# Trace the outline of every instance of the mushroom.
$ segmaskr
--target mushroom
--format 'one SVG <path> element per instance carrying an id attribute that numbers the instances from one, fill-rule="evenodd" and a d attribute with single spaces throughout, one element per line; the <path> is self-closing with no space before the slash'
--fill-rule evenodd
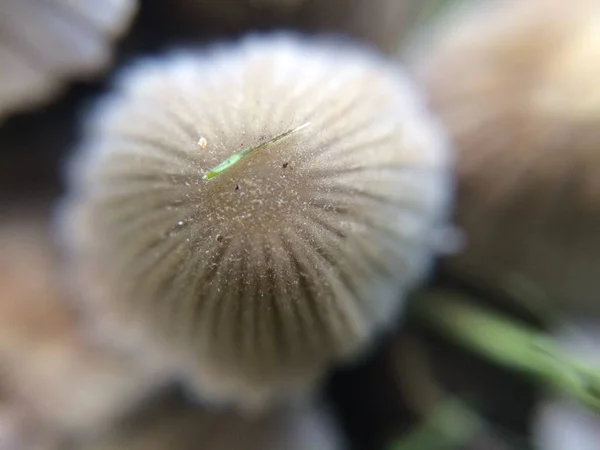
<path id="1" fill-rule="evenodd" d="M 105 349 L 88 339 L 79 327 L 76 315 L 65 298 L 55 273 L 56 260 L 48 233 L 40 218 L 35 214 L 26 218 L 22 212 L 17 215 L 3 216 L 0 233 L 0 447 L 12 449 L 50 448 L 50 443 L 70 436 L 95 434 L 111 424 L 162 382 L 157 372 L 147 365 L 136 365 L 135 359 Z M 31 442 L 40 442 L 39 447 Z"/>
<path id="2" fill-rule="evenodd" d="M 69 80 L 89 78 L 106 68 L 110 62 L 112 41 L 126 29 L 137 7 L 137 0 L 2 0 L 0 22 L 0 44 L 0 121 L 13 112 L 22 111 L 46 102 L 58 94 Z"/>
<path id="3" fill-rule="evenodd" d="M 168 366 L 175 368 L 203 397 L 255 407 L 308 390 L 334 363 L 351 360 L 367 348 L 379 330 L 391 327 L 401 311 L 406 293 L 424 280 L 449 226 L 446 221 L 452 188 L 451 152 L 439 127 L 423 106 L 418 91 L 398 68 L 364 49 L 335 42 L 279 34 L 247 38 L 240 43 L 197 52 L 180 52 L 136 64 L 122 75 L 115 91 L 101 102 L 91 120 L 82 147 L 70 167 L 69 193 L 61 208 L 61 234 L 88 310 L 102 329 L 106 323 L 115 342 L 151 350 Z"/>
<path id="4" fill-rule="evenodd" d="M 597 77 L 600 58 L 600 2 L 591 0 L 536 0 L 524 2 L 512 0 L 480 6 L 445 28 L 430 45 L 424 47 L 414 69 L 428 91 L 432 105 L 449 131 L 457 147 L 458 184 L 456 222 L 465 230 L 466 250 L 446 260 L 444 267 L 452 274 L 495 291 L 518 290 L 532 293 L 565 311 L 600 313 L 600 303 L 596 297 L 600 288 L 600 238 L 600 151 L 600 84 Z"/>

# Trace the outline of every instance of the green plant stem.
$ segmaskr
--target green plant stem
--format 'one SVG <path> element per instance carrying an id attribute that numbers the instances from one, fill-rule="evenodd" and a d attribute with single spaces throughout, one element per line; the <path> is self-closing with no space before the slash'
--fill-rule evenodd
<path id="1" fill-rule="evenodd" d="M 287 137 L 304 129 L 310 125 L 310 121 L 302 125 L 287 131 L 276 136 L 270 140 L 254 147 L 248 148 L 239 152 L 235 153 L 224 161 L 219 164 L 205 173 L 202 178 L 206 180 L 210 180 L 235 165 L 242 160 L 258 151 L 273 145 L 274 144 Z"/>
<path id="2" fill-rule="evenodd" d="M 524 324 L 512 320 L 502 315 L 473 304 L 460 294 L 438 290 L 430 290 L 420 294 L 414 299 L 412 311 L 416 318 L 432 327 L 448 338 L 495 363 L 519 372 L 544 383 L 548 387 L 571 396 L 588 407 L 600 412 L 600 372 L 599 368 L 583 364 L 570 357 L 551 337 Z"/>

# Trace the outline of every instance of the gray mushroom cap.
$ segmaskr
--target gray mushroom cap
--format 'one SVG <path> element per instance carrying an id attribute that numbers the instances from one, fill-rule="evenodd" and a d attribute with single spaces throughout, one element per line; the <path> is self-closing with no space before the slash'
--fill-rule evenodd
<path id="1" fill-rule="evenodd" d="M 82 79 L 98 73 L 107 67 L 111 60 L 113 42 L 128 26 L 137 8 L 137 0 L 1 0 L 0 5 L 0 27 L 2 31 L 0 40 L 0 121 L 11 113 L 42 104 L 60 92 L 70 79 Z"/>
<path id="2" fill-rule="evenodd" d="M 121 323 L 121 330 L 176 361 L 203 395 L 254 405 L 310 387 L 334 362 L 350 359 L 366 347 L 377 330 L 390 325 L 400 312 L 406 292 L 425 279 L 445 228 L 451 191 L 451 154 L 442 133 L 423 106 L 416 90 L 396 67 L 365 51 L 329 41 L 313 41 L 285 35 L 246 38 L 242 43 L 197 53 L 179 53 L 137 64 L 123 75 L 116 90 L 101 104 L 91 122 L 82 148 L 71 167 L 70 193 L 62 208 L 62 234 L 89 306 L 110 316 L 106 323 Z M 204 175 L 237 152 L 256 147 L 299 127 L 303 128 L 242 159 L 210 180 Z"/>

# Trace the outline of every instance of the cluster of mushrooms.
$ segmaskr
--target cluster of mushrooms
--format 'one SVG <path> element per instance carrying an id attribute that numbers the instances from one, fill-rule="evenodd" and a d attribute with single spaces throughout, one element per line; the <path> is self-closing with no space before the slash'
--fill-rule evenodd
<path id="1" fill-rule="evenodd" d="M 468 336 L 450 299 L 464 295 L 456 285 L 469 285 L 482 297 L 505 298 L 507 307 L 547 318 L 544 335 L 570 354 L 600 363 L 600 204 L 600 0 L 222 0 L 137 1 L 133 0 L 0 0 L 0 127 L 66 96 L 73 83 L 107 80 L 107 86 L 78 116 L 78 141 L 62 165 L 64 192 L 52 201 L 49 215 L 36 205 L 11 204 L 0 216 L 0 450 L 340 450 L 356 448 L 321 392 L 334 371 L 362 363 L 405 325 L 424 317 L 441 332 L 463 326 L 458 333 L 472 350 L 505 355 L 504 366 L 543 375 L 544 367 L 525 368 L 508 350 L 485 347 L 485 326 Z M 531 442 L 539 450 L 600 449 L 600 416 L 569 393 L 581 387 L 550 377 L 533 417 Z M 126 39 L 146 7 L 176 24 L 188 38 L 202 30 L 209 38 L 116 62 L 117 38 Z M 418 360 L 404 357 L 406 367 L 416 367 Z"/>

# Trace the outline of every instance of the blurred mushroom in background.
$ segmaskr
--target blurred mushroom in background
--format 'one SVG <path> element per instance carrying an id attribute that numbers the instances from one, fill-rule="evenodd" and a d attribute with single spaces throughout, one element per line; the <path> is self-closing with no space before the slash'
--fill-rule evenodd
<path id="1" fill-rule="evenodd" d="M 498 291 L 520 286 L 567 312 L 600 313 L 600 235 L 600 80 L 600 2 L 596 0 L 538 0 L 526 1 L 510 0 L 501 2 L 488 2 L 452 19 L 430 43 L 422 47 L 415 64 L 415 71 L 429 93 L 431 104 L 446 126 L 457 147 L 459 179 L 456 220 L 466 233 L 466 251 L 448 259 L 443 266 L 450 274 Z"/>
<path id="2" fill-rule="evenodd" d="M 334 363 L 351 360 L 367 349 L 381 330 L 391 327 L 403 308 L 405 294 L 425 279 L 449 227 L 447 219 L 452 192 L 451 151 L 440 128 L 423 105 L 418 91 L 399 68 L 365 49 L 331 41 L 276 34 L 247 38 L 238 44 L 223 45 L 203 52 L 176 52 L 163 58 L 143 61 L 124 73 L 116 90 L 103 101 L 93 117 L 83 143 L 70 168 L 69 192 L 62 208 L 61 231 L 73 273 L 79 275 L 81 295 L 93 317 L 107 316 L 106 325 L 122 324 L 106 335 L 120 342 L 154 349 L 165 365 L 182 366 L 185 376 L 204 397 L 236 402 L 251 408 L 310 390 Z"/>
<path id="3" fill-rule="evenodd" d="M 127 29 L 137 9 L 137 0 L 2 0 L 0 7 L 0 122 L 13 112 L 28 110 L 46 103 L 64 89 L 67 83 L 72 80 L 88 79 L 97 75 L 110 65 L 113 41 Z"/>
<path id="4" fill-rule="evenodd" d="M 63 438 L 100 432 L 118 419 L 130 408 L 162 383 L 157 373 L 147 366 L 137 366 L 132 358 L 108 352 L 86 339 L 78 324 L 76 314 L 68 308 L 58 279 L 55 274 L 57 262 L 46 225 L 36 214 L 25 211 L 15 213 L 4 210 L 0 227 L 0 449 L 27 449 L 37 448 L 33 443 L 38 441 L 41 448 L 52 448 L 49 443 L 59 443 Z"/>
<path id="5" fill-rule="evenodd" d="M 584 408 L 581 404 L 577 404 L 567 399 L 549 398 L 542 401 L 534 418 L 533 429 L 533 438 L 538 450 L 588 450 L 600 448 L 600 415 Z M 588 319 L 584 320 L 580 319 L 559 330 L 557 338 L 559 341 L 570 354 L 586 362 L 600 367 L 600 322 Z M 600 400 L 600 392 L 597 392 L 598 398 Z M 600 379 L 600 375 L 596 376 Z"/>

